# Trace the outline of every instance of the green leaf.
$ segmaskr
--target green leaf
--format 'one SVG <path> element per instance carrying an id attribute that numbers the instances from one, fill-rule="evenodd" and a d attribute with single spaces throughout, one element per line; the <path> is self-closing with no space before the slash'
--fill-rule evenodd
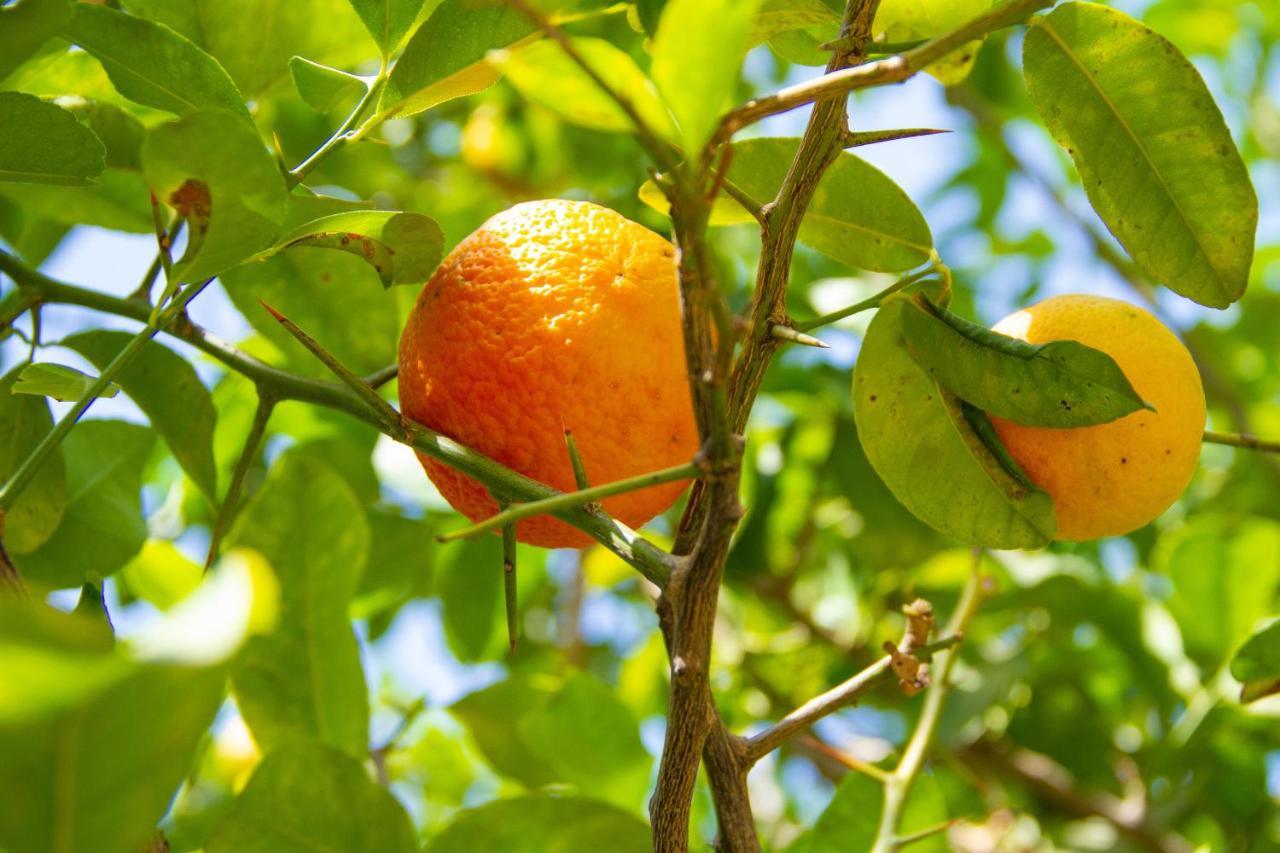
<path id="1" fill-rule="evenodd" d="M 24 62 L 38 51 L 45 42 L 59 33 L 71 18 L 72 10 L 68 0 L 18 0 L 12 4 L 0 7 L 0 81 L 7 77 Z"/>
<path id="2" fill-rule="evenodd" d="M 902 297 L 886 300 L 869 326 L 854 372 L 854 408 L 858 433 L 869 461 L 896 498 L 925 523 L 963 543 L 1001 549 L 1044 547 L 1056 529 L 1051 498 L 1008 467 L 976 430 L 960 401 L 937 386 L 912 358 L 906 345 L 903 316 L 910 303 Z"/>
<path id="3" fill-rule="evenodd" d="M 387 853 L 408 853 L 419 850 L 418 838 L 408 815 L 390 792 L 375 783 L 358 760 L 321 744 L 299 740 L 271 751 L 260 764 L 242 792 L 216 826 L 205 848 L 210 853 L 281 853 L 285 851 L 383 851 Z"/>
<path id="4" fill-rule="evenodd" d="M 0 194 L 20 205 L 26 213 L 68 226 L 95 225 L 110 229 L 138 233 L 153 233 L 154 227 L 147 183 L 138 172 L 107 168 L 92 186 L 62 186 L 0 183 Z"/>
<path id="5" fill-rule="evenodd" d="M 72 113 L 54 104 L 45 102 L 31 95 L 15 92 L 0 92 L 0 125 L 6 129 L 4 146 L 0 146 L 0 181 L 63 185 L 85 185 L 102 172 L 105 165 L 105 148 L 92 131 L 78 121 Z"/>
<path id="6" fill-rule="evenodd" d="M 43 604 L 10 596 L 0 602 L 0 730 L 50 719 L 68 709 L 85 702 L 132 671 L 129 662 L 119 655 L 113 655 L 114 639 L 108 625 L 86 616 L 69 614 Z M 0 825 L 8 824 L 0 805 Z"/>
<path id="7" fill-rule="evenodd" d="M 218 62 L 187 39 L 167 27 L 102 6 L 77 3 L 73 19 L 63 35 L 100 60 L 120 94 L 138 103 L 179 114 L 202 107 L 220 107 L 249 116 L 242 97 L 231 79 Z"/>
<path id="8" fill-rule="evenodd" d="M 1173 581 L 1173 593 L 1167 605 L 1180 627 L 1187 653 L 1210 668 L 1220 665 L 1261 620 L 1274 612 L 1273 602 L 1280 583 L 1280 524 L 1269 519 L 1250 518 L 1231 523 L 1203 515 L 1161 544 L 1154 561 Z"/>
<path id="9" fill-rule="evenodd" d="M 1111 356 L 1074 341 L 1057 341 L 1036 346 L 998 333 L 949 312 L 916 295 L 903 309 L 902 315 L 907 347 L 915 361 L 937 382 L 958 397 L 991 414 L 1032 426 L 1063 428 L 1087 426 L 1113 421 L 1146 406 Z"/>
<path id="10" fill-rule="evenodd" d="M 246 97 L 256 99 L 288 81 L 290 56 L 299 55 L 330 65 L 348 65 L 374 57 L 376 49 L 347 0 L 123 0 L 123 5 L 134 13 L 173 28 L 218 61 Z"/>
<path id="11" fill-rule="evenodd" d="M 501 540 L 494 535 L 469 539 L 441 551 L 436 578 L 436 589 L 442 600 L 444 629 L 451 651 L 463 662 L 475 662 L 487 659 L 492 654 L 503 593 Z"/>
<path id="12" fill-rule="evenodd" d="M 756 0 L 669 0 L 663 10 L 653 47 L 652 77 L 679 125 L 686 155 L 693 158 L 709 139 L 724 111 L 732 104 L 757 5 Z"/>
<path id="13" fill-rule="evenodd" d="M 289 67 L 294 85 L 303 101 L 319 112 L 325 113 L 340 108 L 349 109 L 368 91 L 368 83 L 361 77 L 311 61 L 299 56 L 290 58 Z"/>
<path id="14" fill-rule="evenodd" d="M 546 762 L 558 780 L 576 785 L 580 792 L 632 810 L 643 802 L 653 761 L 640 740 L 638 724 L 630 710 L 620 701 L 612 688 L 588 674 L 575 672 L 545 705 L 531 710 L 519 721 L 519 733 L 532 752 Z"/>
<path id="15" fill-rule="evenodd" d="M 355 211 L 331 215 L 303 224 L 283 237 L 277 245 L 276 251 L 293 247 L 325 248 L 348 252 L 365 261 L 376 271 L 384 286 L 396 284 L 422 284 L 429 278 L 440 262 L 444 238 L 439 226 L 432 218 L 416 213 L 388 211 Z"/>
<path id="16" fill-rule="evenodd" d="M 268 750 L 296 736 L 310 736 L 362 757 L 368 750 L 368 703 L 358 647 L 346 610 L 359 582 L 368 546 L 369 532 L 362 508 L 343 481 L 323 465 L 286 454 L 273 469 L 267 482 L 244 508 L 229 538 L 230 545 L 258 550 L 273 567 L 281 586 L 280 621 L 273 633 L 252 639 L 233 668 L 233 682 L 239 705 L 258 743 Z"/>
<path id="17" fill-rule="evenodd" d="M 862 528 L 854 538 L 848 542 L 848 547 L 864 566 L 911 568 L 919 564 L 942 547 L 944 542 L 933 530 L 918 519 L 896 499 L 870 465 L 852 419 L 846 415 L 837 424 L 829 460 L 824 468 L 834 480 L 837 490 L 849 500 L 853 510 L 862 518 Z"/>
<path id="18" fill-rule="evenodd" d="M 1249 277 L 1257 218 L 1257 199 L 1246 170 L 1217 106 L 1196 69 L 1164 38 L 1120 12 L 1093 3 L 1067 3 L 1048 16 L 1033 18 L 1022 49 L 1028 91 L 1046 126 L 1071 155 L 1093 207 L 1142 270 L 1158 282 L 1204 305 L 1223 308 L 1242 296 Z"/>
<path id="19" fill-rule="evenodd" d="M 781 33 L 821 25 L 839 25 L 841 16 L 821 0 L 762 0 L 753 21 L 747 44 L 753 47 L 763 43 Z M 882 9 L 890 3 L 884 2 L 877 14 L 877 19 L 884 14 Z"/>
<path id="20" fill-rule="evenodd" d="M 288 199 L 288 211 L 282 227 L 283 231 L 290 232 L 313 220 L 339 213 L 372 209 L 374 203 L 367 201 L 353 201 L 314 193 L 306 187 L 300 185 L 291 192 Z"/>
<path id="21" fill-rule="evenodd" d="M 494 52 L 489 58 L 526 99 L 543 105 L 571 123 L 606 131 L 632 133 L 635 129 L 630 118 L 556 43 L 544 39 L 512 51 Z M 603 39 L 578 38 L 573 40 L 574 47 L 584 60 L 613 90 L 624 94 L 648 127 L 664 139 L 675 139 L 675 131 L 670 118 L 653 84 L 629 55 Z"/>
<path id="22" fill-rule="evenodd" d="M 913 268 L 931 259 L 932 235 L 924 217 L 908 195 L 887 176 L 857 156 L 844 151 L 826 172 L 804 217 L 799 234 L 800 240 L 834 259 L 853 266 L 878 271 L 899 271 Z M 772 201 L 777 195 L 796 152 L 799 140 L 792 138 L 760 138 L 734 144 L 727 178 L 759 207 Z M 733 224 L 755 220 L 736 203 L 720 198 L 711 224 Z M 642 199 L 665 211 L 651 195 L 646 197 L 642 189 Z"/>
<path id="23" fill-rule="evenodd" d="M 645 33 L 650 37 L 656 35 L 662 12 L 668 0 L 635 0 L 635 6 L 638 18 Z"/>
<path id="24" fill-rule="evenodd" d="M 216 475 L 212 444 L 216 414 L 211 397 L 190 362 L 161 344 L 151 340 L 116 376 L 118 383 L 148 417 L 152 426 L 165 440 L 179 463 L 213 505 L 217 502 Z M 134 335 L 120 331 L 95 331 L 77 334 L 63 340 L 61 345 L 80 353 L 100 370 L 104 369 L 131 340 Z"/>
<path id="25" fill-rule="evenodd" d="M 1230 669 L 1232 676 L 1242 683 L 1242 702 L 1251 702 L 1280 691 L 1280 619 L 1270 623 L 1248 639 L 1231 660 Z"/>
<path id="26" fill-rule="evenodd" d="M 573 797 L 525 796 L 497 800 L 482 806 L 461 811 L 454 821 L 428 843 L 426 853 L 542 853 L 549 850 L 579 851 L 607 850 L 611 853 L 641 853 L 650 849 L 650 832 L 646 823 L 633 815 L 612 806 L 590 799 Z"/>
<path id="27" fill-rule="evenodd" d="M 302 372 L 330 377 L 328 371 L 264 310 L 259 300 L 267 302 L 305 330 L 345 364 L 360 373 L 371 372 L 395 361 L 400 324 L 394 299 L 388 298 L 372 269 L 360 259 L 346 253 L 320 252 L 283 252 L 263 262 L 241 266 L 222 275 L 222 282 L 233 302 L 251 325 L 288 357 L 289 364 Z"/>
<path id="28" fill-rule="evenodd" d="M 852 850 L 870 850 L 874 846 L 882 807 L 882 792 L 879 782 L 862 773 L 852 772 L 845 776 L 836 789 L 835 795 L 809 831 L 796 840 L 788 849 L 789 853 L 823 853 Z"/>
<path id="29" fill-rule="evenodd" d="M 78 586 L 91 571 L 105 577 L 120 568 L 141 549 L 147 534 L 141 506 L 142 470 L 153 448 L 154 436 L 149 429 L 120 421 L 92 420 L 79 423 L 61 445 L 66 465 L 67 510 L 55 534 L 36 549 L 16 560 L 21 571 L 29 578 L 55 588 Z"/>
<path id="30" fill-rule="evenodd" d="M 63 402 L 79 400 L 98 379 L 73 368 L 54 363 L 31 363 L 21 369 L 17 380 L 11 389 L 11 393 L 48 397 Z M 120 389 L 118 384 L 112 382 L 96 397 L 109 398 L 116 396 Z"/>
<path id="31" fill-rule="evenodd" d="M 385 57 L 393 53 L 410 29 L 424 5 L 426 0 L 350 0 L 351 4 Z"/>
<path id="32" fill-rule="evenodd" d="M 101 623 L 108 632 L 114 633 L 102 588 L 102 578 L 95 576 L 91 576 L 82 583 L 79 598 L 73 612 L 77 614 Z"/>
<path id="33" fill-rule="evenodd" d="M 485 59 L 490 50 L 510 47 L 535 34 L 535 26 L 523 12 L 500 0 L 445 0 L 408 41 L 389 78 L 380 99 L 377 111 L 405 115 L 421 112 L 445 101 L 480 91 L 492 84 L 499 74 Z"/>
<path id="34" fill-rule="evenodd" d="M 366 568 L 352 608 L 353 618 L 365 618 L 397 606 L 417 594 L 425 595 L 430 593 L 436 547 L 434 525 L 427 520 L 408 518 L 386 508 L 370 507 L 369 514 L 371 545 Z"/>
<path id="35" fill-rule="evenodd" d="M 203 108 L 149 131 L 142 150 L 144 173 L 158 195 L 188 220 L 190 240 L 184 257 L 174 265 L 174 277 L 181 282 L 203 281 L 229 268 L 271 245 L 285 216 L 288 196 L 279 168 L 263 146 L 252 123 L 225 109 Z"/>
<path id="36" fill-rule="evenodd" d="M 66 470 L 62 450 L 57 448 L 46 459 L 5 516 L 4 546 L 11 554 L 22 555 L 37 549 L 53 535 L 62 520 L 67 504 Z M 19 368 L 0 378 L 0 437 L 0 481 L 7 480 L 54 426 L 47 401 L 42 398 L 13 394 L 12 390 L 19 377 Z"/>
<path id="37" fill-rule="evenodd" d="M 134 116 L 116 104 L 100 101 L 68 98 L 59 101 L 93 132 L 106 148 L 105 164 L 109 168 L 116 168 L 137 170 L 141 168 L 141 146 L 146 131 L 144 125 Z"/>
<path id="38" fill-rule="evenodd" d="M 879 39 L 897 43 L 910 42 L 937 37 L 955 29 L 990 9 L 996 3 L 991 0 L 883 0 L 876 14 L 872 33 Z M 982 42 L 977 40 L 967 43 L 926 67 L 925 71 L 949 87 L 960 83 L 968 76 Z"/>
<path id="39" fill-rule="evenodd" d="M 138 554 L 123 569 L 121 574 L 131 593 L 161 610 L 167 610 L 182 600 L 198 586 L 203 576 L 203 567 L 187 557 L 170 541 L 158 539 L 149 539 Z"/>
<path id="40" fill-rule="evenodd" d="M 133 853 L 144 848 L 190 766 L 194 752 L 223 699 L 225 676 L 223 670 L 154 665 L 143 667 L 86 696 L 66 710 L 23 723 L 0 722 L 0 783 L 6 791 L 22 791 L 22 796 L 0 798 L 0 846 L 13 850 L 57 850 L 69 853 Z M 102 654 L 98 659 L 105 664 L 114 658 Z"/>
<path id="41" fill-rule="evenodd" d="M 547 705 L 554 693 L 553 686 L 543 681 L 534 681 L 525 675 L 513 674 L 505 680 L 465 696 L 450 708 L 450 713 L 464 724 L 489 764 L 499 773 L 519 781 L 531 788 L 540 787 L 556 781 L 556 773 L 543 757 L 530 748 L 520 732 L 520 723 L 523 717 Z"/>

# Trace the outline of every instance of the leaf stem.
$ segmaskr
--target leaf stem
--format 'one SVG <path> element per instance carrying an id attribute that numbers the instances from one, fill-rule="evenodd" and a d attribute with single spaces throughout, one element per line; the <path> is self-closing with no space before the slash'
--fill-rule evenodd
<path id="1" fill-rule="evenodd" d="M 889 286 L 868 298 L 845 308 L 805 321 L 792 323 L 793 328 L 803 333 L 838 321 L 870 309 L 878 307 L 887 297 L 921 281 L 934 272 L 936 266 L 932 264 L 923 270 L 902 277 Z"/>
<path id="2" fill-rule="evenodd" d="M 503 555 L 504 599 L 509 646 L 509 654 L 515 654 L 518 636 L 517 578 L 516 574 L 517 558 L 516 528 L 514 523 L 502 527 Z"/>
<path id="3" fill-rule="evenodd" d="M 212 527 L 209 547 L 204 567 L 207 572 L 217 557 L 220 544 L 235 514 L 245 478 L 256 457 L 275 405 L 275 400 L 259 390 L 259 399 L 246 440 Z"/>
<path id="4" fill-rule="evenodd" d="M 469 527 L 440 535 L 438 541 L 445 542 L 474 537 L 484 533 L 514 524 L 519 521 L 565 508 L 582 506 L 612 496 L 675 481 L 698 478 L 703 472 L 697 463 L 690 462 L 653 472 L 608 483 L 531 502 L 514 504 L 491 517 Z"/>
<path id="5" fill-rule="evenodd" d="M 0 489 L 0 512 L 7 511 L 35 475 L 46 458 L 55 450 L 97 397 L 110 385 L 115 375 L 129 363 L 155 335 L 213 280 L 209 279 L 202 283 L 190 286 L 178 294 L 171 307 L 160 313 L 154 321 L 149 321 L 108 364 L 67 413 L 27 456 Z"/>
<path id="6" fill-rule="evenodd" d="M 1280 453 L 1280 441 L 1263 439 L 1247 433 L 1231 433 L 1211 431 L 1206 431 L 1203 438 L 1203 442 L 1230 446 L 1270 453 Z"/>
<path id="7" fill-rule="evenodd" d="M 748 101 L 725 116 L 714 138 L 719 142 L 725 142 L 740 129 L 770 116 L 786 112 L 801 106 L 841 97 L 854 90 L 902 82 L 951 52 L 998 29 L 1020 22 L 1030 14 L 1053 5 L 1057 0 L 1010 0 L 949 32 L 904 52 L 873 62 L 832 70 L 820 77 Z"/>

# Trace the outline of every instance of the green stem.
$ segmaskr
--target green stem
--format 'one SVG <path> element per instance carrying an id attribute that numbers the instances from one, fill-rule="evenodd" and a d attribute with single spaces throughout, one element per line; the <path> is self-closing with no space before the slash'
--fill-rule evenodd
<path id="1" fill-rule="evenodd" d="M 0 514 L 12 507 L 14 502 L 35 475 L 45 460 L 58 446 L 93 402 L 111 383 L 115 375 L 127 365 L 158 332 L 181 312 L 183 308 L 213 280 L 209 279 L 198 285 L 192 285 L 178 295 L 170 308 L 161 313 L 154 324 L 150 322 L 145 328 L 136 334 L 105 368 L 69 411 L 28 455 L 0 489 Z"/>
<path id="2" fill-rule="evenodd" d="M 514 524 L 521 520 L 571 507 L 580 507 L 612 496 L 678 480 L 697 478 L 702 472 L 698 465 L 691 462 L 661 470 L 577 491 L 559 494 L 542 500 L 515 504 L 491 517 L 469 527 L 441 535 L 439 539 L 443 542 L 474 537 L 484 533 Z"/>
<path id="3" fill-rule="evenodd" d="M 1262 439 L 1249 434 L 1206 431 L 1203 438 L 1203 442 L 1231 446 L 1271 453 L 1280 453 L 1280 441 Z"/>
<path id="4" fill-rule="evenodd" d="M 371 117 L 369 121 L 357 127 L 359 120 L 369 106 L 374 103 L 381 92 L 388 76 L 388 70 L 384 60 L 384 64 L 364 95 L 357 103 L 344 121 L 325 142 L 300 164 L 287 173 L 286 180 L 291 188 L 300 183 L 326 158 L 349 143 L 363 137 L 386 117 L 382 114 L 377 114 Z"/>
<path id="5" fill-rule="evenodd" d="M 935 270 L 935 266 L 932 264 L 925 269 L 901 278 L 888 287 L 868 298 L 846 308 L 805 321 L 791 324 L 796 331 L 805 332 L 827 325 L 856 314 L 878 307 L 887 297 L 923 280 Z"/>
<path id="6" fill-rule="evenodd" d="M 259 361 L 198 326 L 183 315 L 168 323 L 164 331 L 204 352 L 255 383 L 261 393 L 267 393 L 278 401 L 293 400 L 324 406 L 351 415 L 389 436 L 485 484 L 508 501 L 535 501 L 561 494 L 557 490 L 524 476 L 448 438 L 419 425 L 410 423 L 391 426 L 360 397 L 340 383 L 296 375 Z M 576 506 L 550 513 L 594 538 L 660 588 L 666 586 L 676 562 L 673 557 L 618 521 Z M 146 323 L 149 312 L 147 304 L 56 281 L 30 268 L 11 255 L 0 250 L 0 270 L 13 278 L 34 303 L 76 305 Z M 389 374 L 389 368 L 378 373 Z"/>
<path id="7" fill-rule="evenodd" d="M 872 853 L 893 853 L 903 845 L 904 839 L 897 835 L 908 794 L 932 744 L 950 687 L 950 677 L 959 651 L 953 649 L 938 653 L 932 683 L 926 694 L 924 706 L 911 737 L 896 768 L 889 776 L 884 786 L 884 800 L 879 827 Z M 981 565 L 983 550 L 975 547 L 970 576 L 955 610 L 945 630 L 949 636 L 962 636 L 981 601 L 982 584 Z"/>
<path id="8" fill-rule="evenodd" d="M 239 500 L 245 478 L 256 456 L 275 405 L 275 400 L 260 393 L 259 401 L 241 454 L 236 464 L 226 493 L 217 513 L 211 532 L 210 543 L 205 562 L 205 571 L 209 569 L 217 557 L 221 541 L 234 516 Z"/>
<path id="9" fill-rule="evenodd" d="M 518 635 L 518 615 L 516 562 L 517 546 L 515 524 L 510 524 L 502 528 L 504 588 L 504 598 L 509 645 L 509 653 L 514 654 L 516 648 Z"/>

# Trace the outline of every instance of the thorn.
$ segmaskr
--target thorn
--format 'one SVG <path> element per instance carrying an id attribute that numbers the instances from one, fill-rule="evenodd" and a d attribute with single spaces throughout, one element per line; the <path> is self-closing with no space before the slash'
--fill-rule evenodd
<path id="1" fill-rule="evenodd" d="M 811 347 L 827 349 L 829 345 L 817 338 L 785 325 L 777 324 L 770 327 L 770 335 L 775 338 Z"/>
<path id="2" fill-rule="evenodd" d="M 947 129 L 925 128 L 905 128 L 874 131 L 850 131 L 843 136 L 842 144 L 845 149 L 878 143 L 948 133 L 952 132 Z"/>
<path id="3" fill-rule="evenodd" d="M 261 298 L 258 300 L 265 310 L 278 322 L 282 323 L 286 321 L 286 317 Z"/>

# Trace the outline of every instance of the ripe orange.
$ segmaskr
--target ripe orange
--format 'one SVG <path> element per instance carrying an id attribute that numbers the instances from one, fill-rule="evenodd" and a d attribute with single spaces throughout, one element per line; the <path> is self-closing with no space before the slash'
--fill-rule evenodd
<path id="1" fill-rule="evenodd" d="M 1205 423 L 1205 399 L 1199 373 L 1187 349 L 1168 328 L 1147 311 L 1116 299 L 1082 295 L 1053 297 L 1006 317 L 994 326 L 995 331 L 1036 344 L 1070 338 L 1111 355 L 1140 396 L 1155 407 L 1155 412 L 1141 410 L 1109 423 L 1074 429 L 1053 429 L 1027 426 L 994 417 L 990 418 L 1002 442 L 1031 479 L 1054 498 L 1059 539 L 1077 541 L 1127 533 L 1154 520 L 1184 492 L 1197 465 Z"/>
<path id="2" fill-rule="evenodd" d="M 419 295 L 400 342 L 400 400 L 407 416 L 532 478 L 563 491 L 576 489 L 564 433 L 571 430 L 593 486 L 679 464 L 695 456 L 698 441 L 686 373 L 674 248 L 666 239 L 610 210 L 587 202 L 548 200 L 520 204 L 491 218 L 451 252 Z M 475 522 L 496 513 L 496 505 L 484 486 L 437 461 L 419 455 L 428 475 L 452 506 Z M 688 483 L 679 481 L 605 499 L 604 509 L 629 526 L 639 526 L 670 506 Z M 516 535 L 522 541 L 546 547 L 582 547 L 591 539 L 556 518 L 542 516 L 519 522 Z"/>

